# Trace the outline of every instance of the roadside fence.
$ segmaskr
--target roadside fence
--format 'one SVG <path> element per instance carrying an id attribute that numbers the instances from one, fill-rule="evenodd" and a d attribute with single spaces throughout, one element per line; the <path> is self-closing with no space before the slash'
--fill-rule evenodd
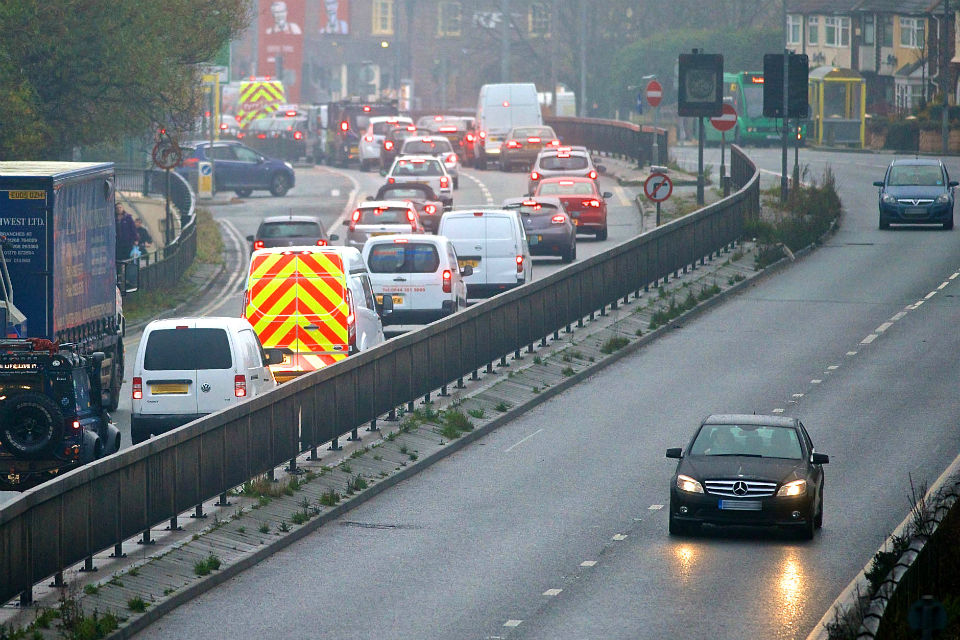
<path id="1" fill-rule="evenodd" d="M 666 129 L 647 125 L 639 125 L 623 121 L 588 118 L 554 117 L 545 119 L 546 124 L 552 126 L 565 145 L 582 145 L 591 150 L 636 160 L 638 168 L 648 165 L 665 165 L 669 162 L 668 147 L 668 133 Z"/>

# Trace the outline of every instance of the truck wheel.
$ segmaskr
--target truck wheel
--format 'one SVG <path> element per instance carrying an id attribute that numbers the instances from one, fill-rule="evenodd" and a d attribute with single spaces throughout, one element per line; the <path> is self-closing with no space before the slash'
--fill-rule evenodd
<path id="1" fill-rule="evenodd" d="M 272 177 L 270 185 L 270 192 L 273 196 L 280 197 L 285 196 L 290 188 L 289 180 L 283 173 L 277 173 Z"/>
<path id="2" fill-rule="evenodd" d="M 0 410 L 0 440 L 6 449 L 16 457 L 22 459 L 34 459 L 46 456 L 62 441 L 64 433 L 64 418 L 56 404 L 45 395 L 33 392 L 26 392 L 7 399 Z"/>

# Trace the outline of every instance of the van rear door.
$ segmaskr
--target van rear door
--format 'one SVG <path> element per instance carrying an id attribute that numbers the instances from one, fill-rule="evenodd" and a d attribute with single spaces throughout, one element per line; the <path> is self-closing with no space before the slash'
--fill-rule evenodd
<path id="1" fill-rule="evenodd" d="M 515 221 L 511 216 L 504 214 L 486 214 L 486 243 L 487 283 L 514 285 L 517 281 L 517 258 L 522 255 L 522 251 L 517 242 L 517 230 Z"/>
<path id="2" fill-rule="evenodd" d="M 473 267 L 473 274 L 464 279 L 468 285 L 481 285 L 487 283 L 486 244 L 486 216 L 481 212 L 476 212 L 472 215 L 443 216 L 437 235 L 445 235 L 453 244 L 457 254 L 460 268 L 469 265 Z"/>
<path id="3" fill-rule="evenodd" d="M 348 317 L 352 312 L 349 305 L 343 259 L 339 254 L 330 252 L 303 252 L 297 255 L 297 270 L 295 278 L 295 307 L 291 324 L 296 333 L 297 368 L 302 372 L 315 370 L 343 359 L 349 354 L 349 334 Z"/>

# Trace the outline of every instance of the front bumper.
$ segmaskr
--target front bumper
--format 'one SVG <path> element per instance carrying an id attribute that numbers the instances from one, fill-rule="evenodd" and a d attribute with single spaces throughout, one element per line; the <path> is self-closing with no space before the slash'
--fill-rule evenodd
<path id="1" fill-rule="evenodd" d="M 797 526 L 805 524 L 813 513 L 812 505 L 813 495 L 808 491 L 807 495 L 794 497 L 776 497 L 752 498 L 747 500 L 709 494 L 693 494 L 679 491 L 674 485 L 671 491 L 670 512 L 675 519 L 682 522 L 721 525 L 764 526 Z M 745 509 L 756 506 L 747 503 L 759 503 L 759 509 Z"/>
<path id="2" fill-rule="evenodd" d="M 953 203 L 932 204 L 917 206 L 908 206 L 900 204 L 893 204 L 881 203 L 879 207 L 879 213 L 881 221 L 889 223 L 902 224 L 944 223 L 950 221 L 953 216 Z"/>

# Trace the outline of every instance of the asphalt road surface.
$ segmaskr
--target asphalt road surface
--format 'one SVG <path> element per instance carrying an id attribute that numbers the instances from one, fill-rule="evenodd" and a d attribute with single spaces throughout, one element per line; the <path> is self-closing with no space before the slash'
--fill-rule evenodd
<path id="1" fill-rule="evenodd" d="M 472 445 L 366 503 L 344 517 L 172 613 L 138 636 L 142 638 L 321 637 L 352 638 L 766 638 L 803 638 L 907 512 L 910 483 L 931 483 L 957 454 L 958 371 L 954 354 L 960 352 L 956 280 L 960 259 L 957 233 L 928 229 L 878 231 L 875 187 L 889 156 L 832 154 L 804 150 L 800 156 L 814 178 L 830 163 L 847 211 L 840 229 L 827 244 L 774 277 L 766 279 Z M 832 456 L 826 471 L 825 525 L 812 542 L 800 542 L 785 533 L 752 529 L 706 530 L 702 536 L 669 538 L 665 505 L 674 463 L 663 458 L 666 447 L 685 445 L 702 416 L 712 412 L 777 412 L 802 417 L 819 451 Z M 779 170 L 777 150 L 750 150 L 767 172 Z M 508 188 L 515 176 L 478 172 L 491 191 Z M 949 160 L 950 173 L 960 176 L 960 162 Z M 695 150 L 679 149 L 678 156 L 688 162 Z"/>

